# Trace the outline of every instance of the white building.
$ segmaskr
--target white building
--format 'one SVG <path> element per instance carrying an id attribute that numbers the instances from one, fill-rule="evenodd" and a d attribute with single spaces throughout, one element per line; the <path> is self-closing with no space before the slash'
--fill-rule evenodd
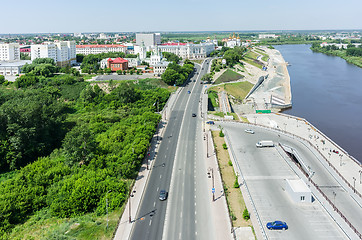
<path id="1" fill-rule="evenodd" d="M 82 55 L 96 54 L 112 52 L 121 52 L 126 53 L 127 49 L 127 47 L 123 45 L 115 44 L 109 44 L 107 45 L 76 45 L 76 54 L 84 54 Z"/>
<path id="2" fill-rule="evenodd" d="M 180 43 L 169 43 L 158 46 L 158 49 L 162 52 L 166 52 L 173 53 L 180 57 L 184 59 L 198 59 L 207 57 L 211 52 L 215 50 L 215 45 L 211 42 L 205 42 L 207 43 L 194 44 L 186 43 L 188 44 Z"/>
<path id="3" fill-rule="evenodd" d="M 137 33 L 136 36 L 136 45 L 139 45 L 139 47 L 142 43 L 143 42 L 146 47 L 152 46 L 156 45 L 161 44 L 161 34 L 159 33 Z"/>
<path id="4" fill-rule="evenodd" d="M 0 61 L 15 61 L 20 60 L 20 48 L 18 43 L 0 43 Z"/>
<path id="5" fill-rule="evenodd" d="M 157 63 L 153 66 L 154 70 L 154 75 L 160 76 L 165 72 L 167 68 L 170 63 L 171 62 L 163 61 L 158 63 Z"/>
<path id="6" fill-rule="evenodd" d="M 307 186 L 304 181 L 300 179 L 296 180 L 290 180 L 286 179 L 286 191 L 294 202 L 298 203 L 302 202 L 311 203 L 312 201 L 312 196 L 311 191 Z"/>
<path id="7" fill-rule="evenodd" d="M 274 34 L 259 34 L 259 39 L 270 38 L 277 38 L 278 36 Z"/>
<path id="8" fill-rule="evenodd" d="M 30 60 L 17 60 L 19 61 L 14 61 L 0 62 L 0 75 L 9 76 L 14 76 L 21 73 L 21 68 L 26 64 L 30 64 L 33 62 Z"/>
<path id="9" fill-rule="evenodd" d="M 31 45 L 31 59 L 32 61 L 37 58 L 49 58 L 53 59 L 56 64 L 61 67 L 62 67 L 73 64 L 76 62 L 76 58 L 75 43 L 74 41 L 60 41 L 58 42 L 46 42 L 42 44 Z"/>
<path id="10" fill-rule="evenodd" d="M 225 43 L 226 47 L 233 48 L 237 46 L 241 46 L 242 44 L 239 36 L 236 37 L 234 33 L 232 37 L 231 34 L 228 39 L 225 40 Z"/>

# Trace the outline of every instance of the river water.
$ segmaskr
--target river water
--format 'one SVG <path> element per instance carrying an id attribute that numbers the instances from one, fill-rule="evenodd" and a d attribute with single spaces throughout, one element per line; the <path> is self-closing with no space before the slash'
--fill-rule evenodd
<path id="1" fill-rule="evenodd" d="M 359 161 L 362 162 L 362 69 L 346 62 L 344 59 L 319 53 L 315 53 L 310 50 L 310 45 L 281 45 L 274 47 L 281 52 L 285 60 L 291 64 L 288 68 L 291 81 L 292 101 L 292 108 L 284 111 L 284 113 L 304 118 L 310 122 Z"/>

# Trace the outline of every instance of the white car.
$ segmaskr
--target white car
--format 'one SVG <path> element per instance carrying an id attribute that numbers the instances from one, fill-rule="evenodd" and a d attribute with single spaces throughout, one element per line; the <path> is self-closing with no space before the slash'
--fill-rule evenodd
<path id="1" fill-rule="evenodd" d="M 250 129 L 246 129 L 245 132 L 250 134 L 254 134 L 255 132 L 254 131 Z"/>

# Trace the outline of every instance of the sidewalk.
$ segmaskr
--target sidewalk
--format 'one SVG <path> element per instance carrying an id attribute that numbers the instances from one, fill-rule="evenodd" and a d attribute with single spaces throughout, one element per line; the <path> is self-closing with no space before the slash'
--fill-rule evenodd
<path id="1" fill-rule="evenodd" d="M 161 142 L 157 140 L 162 137 L 165 130 L 167 126 L 167 119 L 169 119 L 173 107 L 178 97 L 179 90 L 171 95 L 163 110 L 161 112 L 162 119 L 159 124 L 158 128 L 151 141 L 149 155 L 147 159 L 145 159 L 141 167 L 138 175 L 136 179 L 131 193 L 131 197 L 128 201 L 123 212 L 113 239 L 116 240 L 124 240 L 129 239 L 133 226 L 133 220 L 138 211 L 139 206 L 143 196 L 144 191 L 148 181 L 150 170 L 147 170 L 147 166 L 149 162 L 148 168 L 152 169 L 155 157 Z M 131 215 L 131 223 L 128 221 Z"/>

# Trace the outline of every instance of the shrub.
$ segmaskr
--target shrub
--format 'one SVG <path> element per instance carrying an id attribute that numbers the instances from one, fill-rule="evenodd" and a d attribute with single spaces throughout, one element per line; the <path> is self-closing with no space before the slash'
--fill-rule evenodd
<path id="1" fill-rule="evenodd" d="M 234 188 L 239 188 L 238 177 L 238 176 L 235 177 Z"/>
<path id="2" fill-rule="evenodd" d="M 230 166 L 232 166 L 232 163 L 230 159 L 228 162 L 229 167 Z"/>
<path id="3" fill-rule="evenodd" d="M 225 150 L 229 148 L 227 147 L 226 143 L 223 143 L 222 147 L 223 145 L 223 149 L 225 149 Z"/>
<path id="4" fill-rule="evenodd" d="M 219 133 L 219 137 L 224 137 L 224 134 L 221 130 Z"/>
<path id="5" fill-rule="evenodd" d="M 231 215 L 231 218 L 234 222 L 237 218 L 234 214 L 234 213 L 229 214 Z"/>
<path id="6" fill-rule="evenodd" d="M 245 220 L 249 220 L 250 219 L 250 215 L 246 207 L 243 212 L 243 217 Z"/>

